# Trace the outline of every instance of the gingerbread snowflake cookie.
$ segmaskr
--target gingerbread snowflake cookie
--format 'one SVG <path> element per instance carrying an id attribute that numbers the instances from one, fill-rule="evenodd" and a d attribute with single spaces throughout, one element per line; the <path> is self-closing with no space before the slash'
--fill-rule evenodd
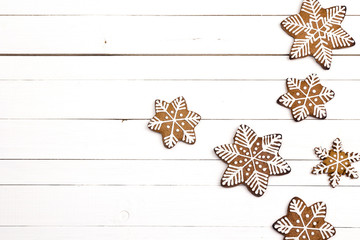
<path id="1" fill-rule="evenodd" d="M 333 141 L 332 150 L 327 150 L 321 147 L 315 148 L 315 154 L 323 161 L 314 167 L 312 171 L 313 174 L 329 174 L 330 185 L 334 188 L 339 184 L 340 178 L 342 175 L 346 175 L 351 178 L 355 179 L 359 177 L 358 173 L 351 164 L 360 161 L 360 154 L 351 152 L 343 152 L 342 144 L 339 138 L 338 138 Z"/>
<path id="2" fill-rule="evenodd" d="M 290 55 L 290 59 L 302 58 L 310 55 L 314 57 L 317 62 L 325 69 L 330 69 L 332 61 L 332 50 L 337 49 L 350 47 L 355 45 L 355 40 L 340 26 L 346 15 L 346 6 L 336 6 L 328 8 L 322 8 L 318 0 L 304 0 L 300 12 L 285 19 L 281 24 L 282 27 L 285 32 L 294 38 L 294 42 L 291 49 Z"/>
<path id="3" fill-rule="evenodd" d="M 305 79 L 306 80 L 301 80 L 293 78 L 288 78 L 286 82 L 288 92 L 280 97 L 277 101 L 280 105 L 291 109 L 292 115 L 295 121 L 301 121 L 305 119 L 310 115 L 317 118 L 321 119 L 325 119 L 327 116 L 325 105 L 327 102 L 334 98 L 335 94 L 333 91 L 325 87 L 321 84 L 319 79 L 316 74 L 312 74 Z"/>
<path id="4" fill-rule="evenodd" d="M 304 201 L 298 197 L 294 197 L 290 202 L 287 215 L 283 217 L 278 220 L 273 224 L 273 228 L 277 231 L 285 236 L 285 240 L 326 240 L 330 238 L 336 234 L 335 228 L 329 223 L 325 221 L 327 211 L 326 204 L 322 202 L 318 202 L 308 207 Z"/>
<path id="5" fill-rule="evenodd" d="M 228 166 L 221 180 L 221 185 L 225 187 L 232 187 L 241 184 L 245 184 L 252 193 L 257 196 L 262 196 L 266 191 L 268 184 L 269 176 L 274 175 L 282 175 L 290 172 L 290 167 L 286 162 L 278 153 L 282 143 L 282 134 L 273 134 L 262 137 L 258 137 L 256 133 L 247 125 L 240 125 L 234 138 L 234 143 L 230 144 L 226 144 L 219 146 L 214 149 L 217 156 L 228 164 Z"/>
<path id="6" fill-rule="evenodd" d="M 189 144 L 194 144 L 196 140 L 195 132 L 194 129 L 201 119 L 200 115 L 194 112 L 187 109 L 187 105 L 185 99 L 182 97 L 178 97 L 170 103 L 160 100 L 155 100 L 155 115 L 148 124 L 148 127 L 152 130 L 161 133 L 163 140 L 164 145 L 169 149 L 175 146 L 178 141 L 180 140 Z"/>

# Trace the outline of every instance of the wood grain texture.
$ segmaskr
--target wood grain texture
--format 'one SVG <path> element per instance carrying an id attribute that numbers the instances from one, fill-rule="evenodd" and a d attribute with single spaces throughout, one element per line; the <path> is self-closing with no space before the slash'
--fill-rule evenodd
<path id="1" fill-rule="evenodd" d="M 0 11 L 0 238 L 15 240 L 74 239 L 78 240 L 203 239 L 215 240 L 232 239 L 282 239 L 271 227 L 273 222 L 285 214 L 289 200 L 295 196 L 301 197 L 309 204 L 319 201 L 326 202 L 328 209 L 327 220 L 337 228 L 336 239 L 356 239 L 360 232 L 359 217 L 360 181 L 342 177 L 340 186 L 332 190 L 325 175 L 317 176 L 310 174 L 312 166 L 319 162 L 313 152 L 314 146 L 330 147 L 336 136 L 342 139 L 346 151 L 360 152 L 358 96 L 360 77 L 356 64 L 360 59 L 359 46 L 335 52 L 331 71 L 323 71 L 312 58 L 290 61 L 287 56 L 293 40 L 281 30 L 280 23 L 285 17 L 298 12 L 302 1 L 276 0 L 271 1 L 223 0 L 185 0 L 181 1 L 153 0 L 2 0 Z M 268 190 L 262 198 L 256 198 L 243 186 L 227 189 L 220 187 L 220 177 L 227 166 L 212 153 L 215 146 L 231 142 L 240 123 L 249 124 L 259 135 L 283 133 L 283 145 L 280 152 L 293 169 L 289 175 L 270 178 Z M 154 112 L 154 100 L 158 98 L 169 101 L 182 95 L 188 100 L 189 108 L 201 114 L 203 119 L 196 129 L 197 142 L 193 147 L 180 142 L 173 150 L 163 148 L 160 135 L 147 129 L 146 124 Z M 276 104 L 276 99 L 285 92 L 285 79 L 291 77 L 304 78 L 311 73 L 318 73 L 324 85 L 335 91 L 336 97 L 327 104 L 328 120 L 322 121 L 309 119 L 299 123 L 292 122 L 289 110 Z M 348 13 L 343 26 L 355 39 L 359 40 L 360 2 L 352 0 L 322 0 L 323 7 L 346 5 Z"/>
<path id="2" fill-rule="evenodd" d="M 333 62 L 331 71 L 325 71 L 311 58 L 290 61 L 287 56 L 182 56 L 136 56 L 131 57 L 119 56 L 99 57 L 89 56 L 85 57 L 76 56 L 68 57 L 50 56 L 48 57 L 0 57 L 0 62 L 2 69 L 0 77 L 0 81 L 5 80 L 65 80 L 69 81 L 76 80 L 130 80 L 128 81 L 153 79 L 160 80 L 187 80 L 190 88 L 192 81 L 209 80 L 265 80 L 274 79 L 282 81 L 288 77 L 293 77 L 304 78 L 311 73 L 318 73 L 322 80 L 334 79 L 339 80 L 359 80 L 360 78 L 358 70 L 354 64 L 360 61 L 360 57 L 356 56 L 335 56 Z M 268 91 L 278 90 L 274 88 Z"/>
<path id="3" fill-rule="evenodd" d="M 228 189 L 215 186 L 204 187 L 184 186 L 172 187 L 174 186 L 153 187 L 145 186 L 89 186 L 83 187 L 75 186 L 41 187 L 37 186 L 15 187 L 9 186 L 0 188 L 1 197 L 0 202 L 0 225 L 14 225 L 64 226 L 199 226 L 271 226 L 274 221 L 285 214 L 289 201 L 295 196 L 300 196 L 305 201 L 309 203 L 320 201 L 325 201 L 328 209 L 327 220 L 335 226 L 360 227 L 358 215 L 346 218 L 337 216 L 358 212 L 360 207 L 358 204 L 343 204 L 350 194 L 354 203 L 360 201 L 360 196 L 352 194 L 355 188 L 349 187 L 342 187 L 335 190 L 331 188 L 311 188 L 307 186 L 289 187 L 282 187 L 270 186 L 264 196 L 260 198 L 255 197 L 243 186 Z M 251 216 L 251 220 L 240 216 Z"/>
<path id="4" fill-rule="evenodd" d="M 284 14 L 288 15 L 297 12 L 302 2 L 298 1 L 281 0 L 265 1 L 255 0 L 251 1 L 243 0 L 199 0 L 195 1 L 189 0 L 176 1 L 158 0 L 145 1 L 143 0 L 53 0 L 50 2 L 46 0 L 34 0 L 30 2 L 25 0 L 3 0 L 0 12 L 1 14 L 18 15 L 24 14 L 27 15 L 54 15 L 58 14 L 63 15 L 89 15 L 99 14 L 102 15 L 264 15 L 268 14 L 273 15 Z M 341 4 L 347 6 L 349 14 L 360 14 L 360 5 L 358 1 L 350 0 L 328 0 L 322 3 L 324 7 L 329 7 Z"/>
<path id="5" fill-rule="evenodd" d="M 73 158 L 88 159 L 218 159 L 213 150 L 216 146 L 227 143 L 232 143 L 236 130 L 240 124 L 246 124 L 252 127 L 259 136 L 275 133 L 283 134 L 283 142 L 280 154 L 286 159 L 315 159 L 313 149 L 319 146 L 330 147 L 334 139 L 339 137 L 348 151 L 357 151 L 360 141 L 353 129 L 357 129 L 359 121 L 351 120 L 304 121 L 300 123 L 289 120 L 202 120 L 196 128 L 197 142 L 193 145 L 182 143 L 178 144 L 174 149 L 168 150 L 161 144 L 161 135 L 148 129 L 146 120 L 119 121 L 115 120 L 80 121 L 74 120 L 65 121 L 57 120 L 1 120 L 0 125 L 0 159 L 35 159 L 48 158 L 52 159 L 61 158 L 69 159 Z"/>
<path id="6" fill-rule="evenodd" d="M 119 238 L 127 240 L 150 240 L 155 239 L 166 240 L 170 239 L 179 240 L 187 239 L 188 240 L 195 240 L 202 239 L 215 240 L 223 238 L 230 240 L 237 240 L 243 238 L 251 240 L 258 240 L 264 238 L 264 236 L 275 239 L 281 239 L 281 236 L 269 227 L 184 227 L 84 227 L 51 227 L 41 228 L 37 227 L 33 228 L 25 227 L 27 228 L 15 227 L 8 228 L 3 226 L 0 230 L 0 237 L 7 239 L 12 238 L 16 239 L 47 240 L 50 238 L 54 240 L 72 239 L 83 240 L 95 240 L 99 239 L 108 240 L 119 239 Z M 349 239 L 359 234 L 360 230 L 357 228 L 337 228 L 337 237 L 340 236 L 345 239 Z"/>
<path id="7" fill-rule="evenodd" d="M 7 54 L 129 54 L 233 54 L 288 55 L 294 40 L 281 29 L 280 22 L 284 20 L 284 16 L 276 16 L 260 17 L 252 16 L 210 17 L 194 16 L 178 17 L 166 16 L 162 17 L 146 16 L 91 16 L 81 17 L 77 16 L 57 17 L 0 17 L 0 36 L 0 54 Z M 360 16 L 348 16 L 342 24 L 343 28 L 356 39 L 356 33 L 360 20 Z M 348 55 L 360 55 L 360 44 L 351 48 L 335 50 L 333 54 Z"/>
<path id="8" fill-rule="evenodd" d="M 125 80 L 111 81 L 107 80 L 97 81 L 72 80 L 68 81 L 0 81 L 0 100 L 1 114 L 0 118 L 31 119 L 45 118 L 58 119 L 150 119 L 154 114 L 154 103 L 157 98 L 169 102 L 181 95 L 187 100 L 189 109 L 197 112 L 205 119 L 292 119 L 290 110 L 275 103 L 282 94 L 287 93 L 285 79 L 257 81 L 250 81 L 242 80 L 228 81 L 220 79 L 216 81 L 212 80 L 194 81 L 182 80 L 172 81 L 168 80 L 162 81 L 158 80 L 138 81 Z M 345 107 L 358 93 L 360 86 L 360 81 L 335 80 L 337 81 L 322 80 L 323 85 L 335 91 L 335 98 L 326 105 L 329 119 L 360 119 L 360 111 L 355 111 L 350 108 Z M 237 106 L 231 112 L 228 108 L 233 104 Z M 302 79 L 307 76 L 298 76 Z"/>
<path id="9" fill-rule="evenodd" d="M 221 177 L 227 165 L 219 159 L 177 160 L 170 159 L 148 160 L 106 160 L 102 159 L 94 160 L 76 160 L 72 159 L 64 160 L 0 160 L 0 185 L 27 186 L 35 185 L 50 186 L 58 185 L 69 186 L 96 185 L 111 186 L 200 186 L 206 187 L 211 186 L 215 187 L 219 186 Z M 288 164 L 292 167 L 291 173 L 278 177 L 270 177 L 269 186 L 308 186 L 311 192 L 312 186 L 316 188 L 328 188 L 329 184 L 327 175 L 318 176 L 311 174 L 312 167 L 319 163 L 317 159 L 309 160 L 299 160 L 287 159 Z M 341 180 L 339 187 L 359 187 L 360 181 L 348 178 L 344 176 Z M 359 191 L 354 188 L 354 191 Z"/>

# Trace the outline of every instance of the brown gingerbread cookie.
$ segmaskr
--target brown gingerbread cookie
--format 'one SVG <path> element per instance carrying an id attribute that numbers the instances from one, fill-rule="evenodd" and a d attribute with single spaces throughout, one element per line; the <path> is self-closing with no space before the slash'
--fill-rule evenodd
<path id="1" fill-rule="evenodd" d="M 185 99 L 182 97 L 178 97 L 170 103 L 160 100 L 155 100 L 155 115 L 148 124 L 148 127 L 152 130 L 161 133 L 165 147 L 170 148 L 174 147 L 179 140 L 180 140 L 189 144 L 194 144 L 196 140 L 195 132 L 194 129 L 201 119 L 200 115 L 187 109 L 187 105 Z"/>
<path id="2" fill-rule="evenodd" d="M 325 221 L 327 211 L 326 204 L 322 202 L 318 202 L 308 207 L 304 201 L 298 197 L 294 197 L 290 202 L 287 215 L 281 218 L 274 223 L 273 226 L 274 229 L 285 236 L 284 240 L 326 240 L 330 238 L 336 234 L 335 228 L 329 223 Z"/>
<path id="3" fill-rule="evenodd" d="M 346 15 L 346 6 L 336 6 L 328 8 L 322 8 L 318 0 L 304 0 L 302 4 L 300 12 L 285 19 L 281 24 L 282 27 L 285 32 L 294 38 L 294 42 L 291 49 L 290 55 L 290 59 L 302 58 L 308 56 L 313 56 L 318 63 L 325 69 L 330 69 L 332 61 L 332 50 L 337 49 L 350 47 L 355 45 L 355 40 L 340 26 Z"/>
<path id="4" fill-rule="evenodd" d="M 286 82 L 288 92 L 280 97 L 277 101 L 280 105 L 291 109 L 293 117 L 295 121 L 301 121 L 305 119 L 310 115 L 317 118 L 321 119 L 325 119 L 327 116 L 327 112 L 324 104 L 334 98 L 335 94 L 333 91 L 321 85 L 320 80 L 316 74 L 310 74 L 305 80 L 301 80 L 293 78 L 288 78 Z"/>
<path id="5" fill-rule="evenodd" d="M 351 178 L 356 179 L 359 177 L 358 173 L 355 169 L 351 164 L 360 161 L 360 154 L 352 152 L 344 152 L 342 146 L 341 140 L 338 138 L 333 141 L 332 149 L 330 150 L 320 147 L 315 148 L 315 154 L 323 161 L 315 166 L 312 171 L 313 174 L 327 174 L 329 177 L 330 185 L 334 188 L 339 184 L 340 178 L 343 174 Z"/>
<path id="6" fill-rule="evenodd" d="M 262 137 L 258 137 L 256 133 L 248 126 L 243 124 L 239 126 L 234 138 L 234 143 L 230 144 L 226 144 L 219 146 L 214 149 L 217 156 L 228 164 L 228 166 L 221 180 L 221 185 L 225 187 L 232 187 L 241 184 L 245 184 L 250 191 L 256 196 L 262 196 L 265 192 L 268 185 L 269 176 L 274 175 L 281 175 L 289 173 L 291 171 L 290 167 L 286 162 L 278 153 L 282 143 L 282 134 L 272 134 Z"/>

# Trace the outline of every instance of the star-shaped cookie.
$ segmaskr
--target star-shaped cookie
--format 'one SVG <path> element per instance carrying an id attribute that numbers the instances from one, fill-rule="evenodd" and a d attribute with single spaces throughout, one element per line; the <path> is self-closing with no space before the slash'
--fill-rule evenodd
<path id="1" fill-rule="evenodd" d="M 325 221 L 327 211 L 326 204 L 322 202 L 318 202 L 308 207 L 304 201 L 298 197 L 294 197 L 290 202 L 287 215 L 281 218 L 274 223 L 273 226 L 274 229 L 285 236 L 284 240 L 326 240 L 330 238 L 336 234 L 335 228 L 329 223 Z"/>
<path id="2" fill-rule="evenodd" d="M 301 7 L 300 13 L 291 16 L 285 19 L 281 24 L 282 27 L 285 32 L 294 38 L 294 42 L 291 49 L 290 55 L 290 59 L 302 58 L 310 55 L 314 57 L 317 62 L 325 69 L 330 69 L 332 61 L 332 50 L 337 49 L 350 47 L 355 45 L 355 40 L 340 26 L 345 17 L 346 11 L 346 6 L 336 6 L 328 8 L 322 8 L 318 0 L 304 0 Z"/>
<path id="3" fill-rule="evenodd" d="M 312 74 L 305 79 L 306 80 L 301 80 L 293 78 L 288 78 L 286 83 L 288 92 L 280 97 L 277 101 L 280 105 L 291 109 L 293 117 L 295 121 L 301 121 L 305 119 L 310 115 L 317 118 L 321 119 L 325 119 L 327 115 L 325 104 L 327 102 L 334 98 L 335 94 L 333 91 L 321 85 L 320 80 L 316 74 Z"/>
<path id="4" fill-rule="evenodd" d="M 245 184 L 250 191 L 256 196 L 262 196 L 266 191 L 268 184 L 269 176 L 274 175 L 282 175 L 290 172 L 290 167 L 286 162 L 278 153 L 282 143 L 282 134 L 270 134 L 260 138 L 249 126 L 241 124 L 239 127 L 234 138 L 234 143 L 230 144 L 226 144 L 219 146 L 214 149 L 217 156 L 228 164 L 228 166 L 221 180 L 221 185 L 225 187 L 232 187 L 241 184 Z"/>
<path id="5" fill-rule="evenodd" d="M 187 105 L 185 99 L 182 97 L 178 97 L 170 103 L 160 100 L 155 100 L 155 115 L 148 124 L 148 127 L 152 130 L 161 133 L 163 140 L 164 145 L 169 149 L 175 146 L 178 141 L 180 140 L 189 144 L 194 144 L 196 140 L 195 132 L 194 129 L 201 119 L 200 115 L 187 109 Z"/>
<path id="6" fill-rule="evenodd" d="M 333 141 L 332 150 L 327 150 L 321 147 L 315 148 L 315 154 L 323 161 L 314 167 L 312 171 L 313 174 L 328 174 L 330 182 L 330 184 L 334 189 L 339 183 L 341 175 L 346 175 L 351 178 L 355 179 L 359 177 L 357 172 L 351 164 L 360 161 L 360 154 L 352 152 L 344 152 L 342 146 L 341 140 L 338 138 Z"/>

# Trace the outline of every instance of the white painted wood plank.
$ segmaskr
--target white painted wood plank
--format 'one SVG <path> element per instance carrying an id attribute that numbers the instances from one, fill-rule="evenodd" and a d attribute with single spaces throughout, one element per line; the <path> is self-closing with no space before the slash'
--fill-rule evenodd
<path id="1" fill-rule="evenodd" d="M 271 227 L 272 223 L 280 217 L 286 214 L 286 210 L 290 199 L 296 196 L 300 196 L 309 204 L 319 201 L 325 201 L 328 207 L 327 220 L 335 226 L 360 227 L 360 216 L 353 214 L 360 211 L 360 195 L 357 188 L 345 187 L 335 189 L 312 187 L 269 187 L 265 195 L 260 198 L 255 197 L 243 187 L 238 187 L 229 189 L 220 187 L 102 187 L 0 187 L 0 225 L 31 225 L 52 226 L 56 225 L 77 226 L 103 225 L 112 226 L 116 225 L 127 226 L 266 226 Z"/>
<path id="2" fill-rule="evenodd" d="M 46 240 L 50 239 L 55 240 L 73 239 L 80 240 L 112 240 L 116 239 L 129 240 L 154 240 L 152 239 L 165 240 L 171 239 L 174 240 L 197 240 L 201 239 L 214 240 L 221 240 L 225 239 L 230 240 L 246 239 L 250 240 L 269 239 L 267 238 L 277 239 L 281 239 L 281 235 L 274 230 L 269 226 L 263 227 L 181 227 L 87 227 L 83 228 L 75 227 L 28 227 L 24 228 L 14 227 L 1 227 L 0 232 L 1 239 L 16 239 L 39 240 Z M 356 228 L 336 228 L 336 238 L 341 239 L 352 239 L 360 234 L 360 229 Z"/>
<path id="3" fill-rule="evenodd" d="M 278 79 L 282 80 L 288 77 L 294 77 L 303 78 L 312 73 L 319 73 L 321 79 L 360 79 L 358 69 L 355 64 L 360 61 L 360 57 L 353 56 L 349 57 L 341 56 L 335 56 L 333 60 L 333 65 L 331 70 L 325 71 L 311 58 L 307 58 L 296 60 L 290 60 L 285 56 L 280 56 L 276 57 L 270 56 L 262 57 L 250 56 L 214 56 L 180 57 L 172 56 L 168 57 L 158 56 L 154 57 L 150 56 L 142 57 L 0 57 L 0 64 L 2 67 L 0 74 L 0 80 L 24 79 L 29 80 L 55 79 L 59 80 L 90 79 L 98 80 L 111 79 L 146 79 L 189 79 L 193 80 L 210 79 Z"/>
<path id="4" fill-rule="evenodd" d="M 279 133 L 283 134 L 283 143 L 280 154 L 286 159 L 314 159 L 313 148 L 319 146 L 330 147 L 334 139 L 338 137 L 342 139 L 344 145 L 348 151 L 359 151 L 360 141 L 358 137 L 359 121 L 352 120 L 336 121 L 331 120 L 319 121 L 306 120 L 300 123 L 290 120 L 253 120 L 249 121 L 229 120 L 202 120 L 196 129 L 197 141 L 193 146 L 181 142 L 174 148 L 170 150 L 165 148 L 162 143 L 161 135 L 148 129 L 146 120 L 118 121 L 101 120 L 91 121 L 77 121 L 73 120 L 63 121 L 53 120 L 29 121 L 21 120 L 15 121 L 1 120 L 0 125 L 0 158 L 5 159 L 19 158 L 32 159 L 50 158 L 111 159 L 218 159 L 212 149 L 219 145 L 232 142 L 237 128 L 241 124 L 248 124 L 260 135 Z"/>
<path id="5" fill-rule="evenodd" d="M 181 17 L 166 16 L 162 17 L 146 16 L 133 17 L 125 16 L 91 16 L 81 17 L 77 16 L 57 17 L 0 17 L 0 53 L 4 54 L 9 53 L 101 53 L 124 54 L 288 54 L 294 40 L 280 28 L 280 22 L 285 18 L 281 16 L 257 17 L 252 16 L 212 17 L 191 16 Z M 348 16 L 342 26 L 356 39 L 356 35 L 360 21 L 360 16 Z M 360 54 L 360 44 L 350 48 L 334 51 L 335 54 Z"/>
<path id="6" fill-rule="evenodd" d="M 154 99 L 161 99 L 169 102 L 179 96 L 184 96 L 187 101 L 190 110 L 196 111 L 205 119 L 292 119 L 290 110 L 282 107 L 276 103 L 278 97 L 286 92 L 285 79 L 280 80 L 252 81 L 162 81 L 55 81 L 6 81 L 0 82 L 0 100 L 1 118 L 114 118 L 118 119 L 151 118 L 154 113 Z M 329 81 L 323 80 L 323 85 L 335 91 L 336 97 L 327 104 L 328 119 L 360 119 L 360 111 L 355 111 L 346 107 L 350 103 L 359 103 L 353 96 L 357 96 L 360 85 L 360 81 Z M 302 79 L 307 76 L 298 76 Z M 235 108 L 235 112 L 230 110 Z"/>
<path id="7" fill-rule="evenodd" d="M 110 185 L 133 186 L 145 185 L 148 186 L 220 186 L 220 179 L 227 165 L 220 160 L 206 160 L 123 160 L 119 161 L 113 160 L 56 160 L 4 160 L 0 161 L 0 185 L 90 185 Z M 269 186 L 320 186 L 329 187 L 328 176 L 324 175 L 320 176 L 311 174 L 312 168 L 321 161 L 313 160 L 309 161 L 301 160 L 297 161 L 291 160 L 288 162 L 292 169 L 290 174 L 279 177 L 270 177 Z M 351 179 L 344 176 L 341 179 L 340 187 L 345 186 L 360 186 L 360 180 Z M 359 169 L 360 165 L 355 164 L 354 167 Z"/>
<path id="8" fill-rule="evenodd" d="M 242 14 L 290 14 L 296 12 L 300 7 L 301 1 L 278 0 L 268 1 L 263 1 L 255 0 L 251 1 L 241 0 L 184 0 L 180 1 L 154 0 L 65 0 L 54 0 L 50 1 L 44 0 L 35 0 L 31 1 L 21 0 L 2 0 L 0 14 L 93 14 L 118 14 L 123 15 L 164 14 L 168 15 L 197 14 L 233 14 L 237 15 Z M 347 5 L 349 14 L 359 14 L 360 5 L 358 1 L 350 0 L 328 0 L 322 2 L 323 7 L 328 7 L 336 5 Z"/>

